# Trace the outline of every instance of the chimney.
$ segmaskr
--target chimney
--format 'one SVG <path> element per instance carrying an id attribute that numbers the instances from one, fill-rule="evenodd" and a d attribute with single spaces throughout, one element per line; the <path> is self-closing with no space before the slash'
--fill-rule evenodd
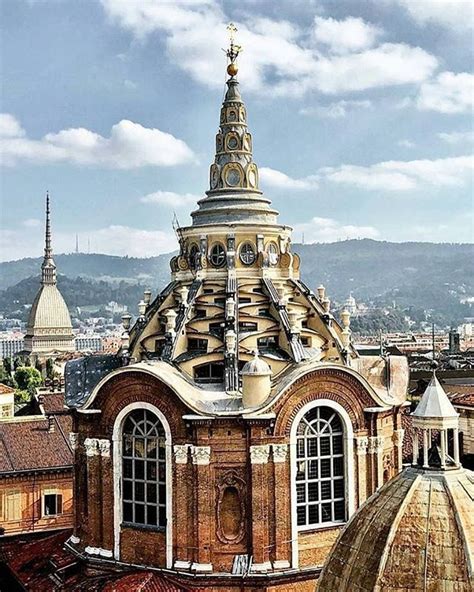
<path id="1" fill-rule="evenodd" d="M 55 421 L 54 416 L 50 415 L 48 417 L 47 415 L 48 425 L 48 432 L 51 433 L 55 432 Z"/>

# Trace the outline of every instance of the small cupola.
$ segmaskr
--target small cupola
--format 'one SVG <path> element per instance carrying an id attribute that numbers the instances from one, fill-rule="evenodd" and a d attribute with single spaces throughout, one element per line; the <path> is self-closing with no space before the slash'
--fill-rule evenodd
<path id="1" fill-rule="evenodd" d="M 258 407 L 269 397 L 271 388 L 271 379 L 272 371 L 269 365 L 258 356 L 258 351 L 254 351 L 254 358 L 245 364 L 241 372 L 242 380 L 242 400 L 244 408 Z"/>
<path id="2" fill-rule="evenodd" d="M 444 469 L 448 468 L 459 467 L 460 463 L 459 454 L 459 417 L 437 377 L 434 368 L 432 378 L 423 395 L 416 409 L 412 414 L 413 427 L 422 431 L 423 442 L 419 443 L 418 432 L 415 430 L 413 445 L 413 465 L 420 465 L 424 468 Z M 452 432 L 453 446 L 453 457 L 448 456 L 448 437 Z M 419 452 L 422 447 L 422 458 Z"/>

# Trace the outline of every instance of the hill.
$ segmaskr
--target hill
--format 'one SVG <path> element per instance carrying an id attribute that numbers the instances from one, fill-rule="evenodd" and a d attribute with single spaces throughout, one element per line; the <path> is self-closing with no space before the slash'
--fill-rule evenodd
<path id="1" fill-rule="evenodd" d="M 329 297 L 334 301 L 343 302 L 351 292 L 356 300 L 370 302 L 379 307 L 395 304 L 400 309 L 408 312 L 414 320 L 424 320 L 426 310 L 433 312 L 431 316 L 441 324 L 455 323 L 472 314 L 469 306 L 461 303 L 461 299 L 474 295 L 474 244 L 394 243 L 363 239 L 310 245 L 294 244 L 294 251 L 301 255 L 301 278 L 313 289 L 322 282 L 326 286 Z M 59 285 L 69 306 L 105 305 L 110 299 L 126 305 L 134 312 L 145 285 L 155 293 L 169 281 L 169 255 L 146 258 L 134 258 L 92 254 L 55 255 L 60 274 Z M 37 275 L 41 264 L 41 258 L 0 263 L 0 311 L 10 311 L 32 301 L 38 285 Z"/>

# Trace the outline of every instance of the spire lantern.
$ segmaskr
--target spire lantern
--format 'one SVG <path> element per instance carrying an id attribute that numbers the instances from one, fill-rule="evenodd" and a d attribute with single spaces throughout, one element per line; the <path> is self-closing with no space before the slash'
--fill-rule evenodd
<path id="1" fill-rule="evenodd" d="M 459 454 L 459 415 L 448 398 L 436 375 L 435 369 L 433 369 L 433 376 L 412 416 L 413 427 L 422 431 L 423 437 L 422 449 L 423 455 L 422 461 L 419 457 L 420 444 L 418 438 L 418 432 L 415 431 L 413 446 L 413 465 L 421 464 L 423 468 L 436 468 L 445 469 L 450 466 L 458 467 L 460 463 Z M 448 431 L 452 429 L 453 441 L 453 459 L 448 454 Z M 439 433 L 439 445 L 433 434 L 434 430 Z"/>

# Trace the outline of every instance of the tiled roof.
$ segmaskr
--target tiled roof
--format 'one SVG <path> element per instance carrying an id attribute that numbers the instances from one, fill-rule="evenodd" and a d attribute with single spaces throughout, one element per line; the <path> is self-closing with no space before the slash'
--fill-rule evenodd
<path id="1" fill-rule="evenodd" d="M 15 389 L 6 385 L 2 383 L 0 383 L 0 394 L 8 394 L 14 392 Z"/>
<path id="2" fill-rule="evenodd" d="M 151 572 L 144 572 L 142 571 L 124 576 L 114 581 L 109 583 L 103 588 L 103 592 L 129 592 L 133 590 L 135 592 L 186 592 L 183 588 L 177 586 L 165 579 L 161 575 Z"/>
<path id="3" fill-rule="evenodd" d="M 18 471 L 41 470 L 68 466 L 72 467 L 73 461 L 72 452 L 68 440 L 68 434 L 71 429 L 71 418 L 67 416 L 52 416 L 54 431 L 49 431 L 49 422 L 47 418 L 35 418 L 31 419 L 26 417 L 16 421 L 0 421 L 0 473 L 9 473 Z"/>

